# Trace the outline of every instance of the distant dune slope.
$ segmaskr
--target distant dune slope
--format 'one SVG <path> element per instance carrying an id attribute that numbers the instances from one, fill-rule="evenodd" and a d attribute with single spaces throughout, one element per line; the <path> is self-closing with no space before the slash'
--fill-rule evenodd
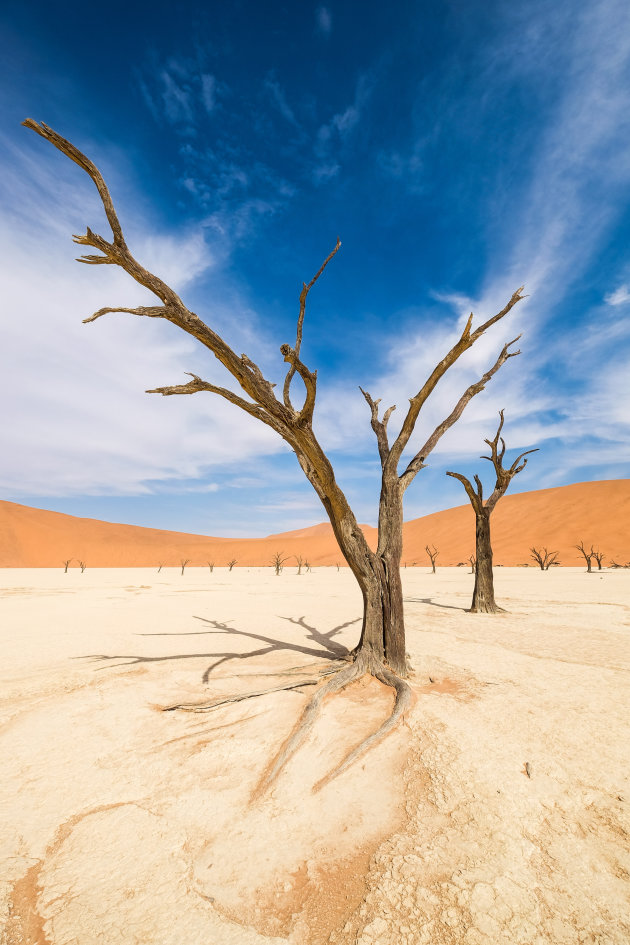
<path id="1" fill-rule="evenodd" d="M 205 566 L 211 561 L 219 568 L 235 557 L 239 566 L 268 566 L 275 552 L 294 557 L 286 563 L 290 566 L 299 554 L 313 565 L 345 564 L 328 523 L 258 539 L 215 538 L 92 520 L 0 501 L 0 567 L 60 567 L 67 558 L 73 558 L 72 568 L 82 559 L 88 567 L 177 567 L 182 559 L 190 558 L 190 566 Z M 612 559 L 624 564 L 630 560 L 630 479 L 582 483 L 506 496 L 498 504 L 492 518 L 494 560 L 497 565 L 512 566 L 530 562 L 529 546 L 543 546 L 558 552 L 562 566 L 577 565 L 583 561 L 573 546 L 582 540 L 604 551 L 607 565 Z M 469 505 L 431 514 L 405 524 L 403 562 L 427 565 L 426 544 L 435 545 L 439 552 L 437 565 L 455 565 L 466 560 L 474 551 L 474 516 Z M 376 529 L 363 525 L 369 544 L 375 548 Z"/>

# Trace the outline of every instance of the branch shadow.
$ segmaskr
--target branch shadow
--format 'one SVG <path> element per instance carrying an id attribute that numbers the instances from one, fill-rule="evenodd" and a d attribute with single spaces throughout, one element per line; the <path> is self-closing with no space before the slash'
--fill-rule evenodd
<path id="1" fill-rule="evenodd" d="M 116 654 L 108 655 L 98 654 L 77 658 L 98 661 L 107 661 L 107 666 L 99 668 L 112 668 L 147 663 L 168 662 L 178 660 L 206 658 L 215 659 L 202 674 L 202 683 L 207 684 L 212 673 L 220 666 L 231 660 L 244 660 L 283 651 L 294 652 L 326 660 L 350 660 L 350 650 L 334 638 L 344 629 L 360 621 L 359 617 L 341 624 L 326 632 L 321 631 L 307 624 L 305 617 L 279 617 L 307 631 L 305 644 L 282 640 L 266 635 L 238 629 L 226 623 L 195 615 L 195 619 L 212 628 L 198 631 L 165 633 L 143 633 L 135 635 L 146 637 L 161 636 L 176 637 L 218 634 L 225 634 L 243 637 L 261 642 L 262 646 L 243 652 L 227 651 L 149 656 L 133 654 Z M 306 646 L 306 641 L 312 642 L 315 646 Z"/>
<path id="2" fill-rule="evenodd" d="M 463 612 L 467 612 L 467 608 L 450 605 L 441 604 L 434 601 L 430 598 L 405 598 L 403 602 L 410 603 L 421 603 L 445 609 L 451 609 Z"/>

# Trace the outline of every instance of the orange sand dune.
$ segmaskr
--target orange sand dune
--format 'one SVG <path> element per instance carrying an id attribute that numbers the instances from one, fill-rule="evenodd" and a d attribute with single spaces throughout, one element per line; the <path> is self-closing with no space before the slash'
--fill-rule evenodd
<path id="1" fill-rule="evenodd" d="M 315 566 L 345 564 L 328 523 L 258 539 L 215 538 L 92 520 L 0 501 L 0 567 L 58 567 L 71 556 L 73 568 L 82 559 L 88 567 L 111 567 L 178 566 L 182 559 L 190 559 L 189 566 L 225 565 L 234 557 L 240 566 L 268 566 L 276 551 L 292 557 L 286 564 L 294 563 L 298 554 Z M 604 551 L 607 565 L 612 559 L 622 564 L 630 560 L 630 479 L 575 484 L 503 497 L 492 517 L 494 560 L 497 565 L 514 566 L 530 561 L 529 547 L 544 546 L 559 553 L 561 564 L 574 566 L 583 562 L 573 546 L 581 540 Z M 405 524 L 403 562 L 427 565 L 426 544 L 435 545 L 439 552 L 437 565 L 457 565 L 474 552 L 474 516 L 469 504 L 419 518 Z M 372 548 L 376 543 L 376 529 L 362 526 Z"/>

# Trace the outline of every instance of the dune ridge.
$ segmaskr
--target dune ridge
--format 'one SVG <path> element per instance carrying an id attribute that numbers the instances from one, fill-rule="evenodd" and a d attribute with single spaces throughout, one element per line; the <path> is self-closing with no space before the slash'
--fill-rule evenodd
<path id="1" fill-rule="evenodd" d="M 298 555 L 314 566 L 345 565 L 329 524 L 325 523 L 257 539 L 220 538 L 107 522 L 43 510 L 0 500 L 0 568 L 59 567 L 70 557 L 74 568 L 82 559 L 88 567 L 178 567 L 182 559 L 189 559 L 189 567 L 225 566 L 234 557 L 238 566 L 268 566 L 278 550 L 288 557 L 287 566 L 293 565 Z M 630 479 L 588 482 L 504 496 L 492 516 L 494 560 L 497 565 L 514 566 L 526 563 L 536 566 L 529 556 L 530 546 L 544 546 L 559 553 L 560 565 L 575 566 L 584 562 L 573 546 L 582 539 L 588 547 L 592 544 L 606 555 L 604 566 L 616 561 L 622 565 L 630 560 Z M 423 516 L 404 524 L 403 564 L 427 566 L 426 544 L 435 545 L 439 552 L 437 566 L 455 566 L 474 553 L 474 515 L 469 504 Z M 376 548 L 376 528 L 362 526 L 371 547 Z"/>

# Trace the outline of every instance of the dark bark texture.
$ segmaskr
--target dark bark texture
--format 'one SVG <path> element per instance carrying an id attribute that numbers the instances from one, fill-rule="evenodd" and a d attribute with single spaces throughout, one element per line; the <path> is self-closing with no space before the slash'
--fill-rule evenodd
<path id="1" fill-rule="evenodd" d="M 506 492 L 512 479 L 525 468 L 527 461 L 526 456 L 538 450 L 534 449 L 521 453 L 507 470 L 503 465 L 506 448 L 505 442 L 501 435 L 504 422 L 504 411 L 500 410 L 500 420 L 497 432 L 492 440 L 485 440 L 491 451 L 491 455 L 480 457 L 492 462 L 496 476 L 495 488 L 489 498 L 484 502 L 482 483 L 478 475 L 474 475 L 475 487 L 465 475 L 449 471 L 447 475 L 459 480 L 465 489 L 475 513 L 476 525 L 476 556 L 474 589 L 470 613 L 497 613 L 505 611 L 495 602 L 493 575 L 490 517 L 498 501 Z"/>

